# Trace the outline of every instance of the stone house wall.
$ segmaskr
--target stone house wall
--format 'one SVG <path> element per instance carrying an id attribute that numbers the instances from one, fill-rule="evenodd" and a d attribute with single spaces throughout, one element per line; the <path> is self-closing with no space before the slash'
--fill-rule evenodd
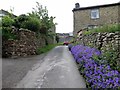
<path id="1" fill-rule="evenodd" d="M 106 7 L 102 6 L 90 7 L 84 9 L 83 7 L 83 10 L 80 6 L 80 9 L 76 10 L 73 10 L 73 14 L 74 22 L 73 20 L 74 25 L 74 29 L 73 34 L 76 35 L 79 30 L 85 28 L 87 28 L 89 24 L 90 25 L 95 25 L 102 26 L 107 24 L 111 24 L 118 23 L 120 22 L 119 18 L 120 20 L 120 14 L 119 16 L 120 10 L 119 12 L 120 6 L 118 5 L 112 5 L 114 6 L 110 5 L 112 6 L 104 6 Z M 92 10 L 94 9 L 98 9 L 99 11 L 99 18 L 95 19 L 91 19 L 91 10 Z"/>

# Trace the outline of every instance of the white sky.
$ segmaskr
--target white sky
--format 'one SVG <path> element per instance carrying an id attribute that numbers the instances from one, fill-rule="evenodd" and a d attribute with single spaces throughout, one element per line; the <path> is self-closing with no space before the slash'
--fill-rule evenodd
<path id="1" fill-rule="evenodd" d="M 10 8 L 13 7 L 14 7 L 14 9 L 13 13 L 16 15 L 25 14 L 32 11 L 32 8 L 36 6 L 36 1 L 40 3 L 41 5 L 46 6 L 47 6 L 49 16 L 54 16 L 56 17 L 55 22 L 59 24 L 56 27 L 56 32 L 59 33 L 68 33 L 73 31 L 73 13 L 72 11 L 75 6 L 75 3 L 79 3 L 80 5 L 80 7 L 84 7 L 97 5 L 106 4 L 116 3 L 120 1 L 120 0 L 1 0 L 0 3 L 0 9 L 2 9 L 10 11 Z"/>

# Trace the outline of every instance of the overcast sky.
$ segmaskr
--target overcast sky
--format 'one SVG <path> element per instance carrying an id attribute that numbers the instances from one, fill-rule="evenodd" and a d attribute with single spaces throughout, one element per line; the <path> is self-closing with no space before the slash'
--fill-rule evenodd
<path id="1" fill-rule="evenodd" d="M 72 11 L 75 6 L 75 3 L 79 3 L 80 5 L 80 7 L 84 7 L 97 5 L 106 4 L 116 3 L 120 1 L 120 0 L 1 0 L 0 3 L 0 9 L 2 9 L 10 11 L 10 8 L 14 7 L 14 9 L 13 13 L 16 15 L 25 14 L 32 11 L 32 8 L 36 6 L 36 1 L 40 3 L 41 5 L 46 6 L 47 6 L 48 11 L 49 15 L 50 16 L 54 16 L 56 17 L 55 22 L 59 24 L 56 27 L 56 32 L 59 33 L 68 33 L 73 31 L 73 13 Z"/>

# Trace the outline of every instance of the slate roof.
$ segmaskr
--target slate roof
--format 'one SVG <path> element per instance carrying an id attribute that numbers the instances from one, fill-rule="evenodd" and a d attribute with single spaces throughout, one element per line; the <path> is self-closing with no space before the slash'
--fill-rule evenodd
<path id="1" fill-rule="evenodd" d="M 99 5 L 86 7 L 75 8 L 72 10 L 73 12 L 76 11 L 89 9 L 99 8 L 104 7 L 116 6 L 120 6 L 120 2 L 116 3 L 110 4 Z"/>
<path id="2" fill-rule="evenodd" d="M 0 10 L 0 14 L 9 15 L 11 14 L 9 12 L 2 9 Z M 17 17 L 17 16 L 13 14 L 12 13 L 13 17 Z"/>

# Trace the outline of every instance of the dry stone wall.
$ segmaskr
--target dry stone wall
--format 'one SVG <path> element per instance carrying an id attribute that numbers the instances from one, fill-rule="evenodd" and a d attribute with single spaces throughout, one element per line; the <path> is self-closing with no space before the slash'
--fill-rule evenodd
<path id="1" fill-rule="evenodd" d="M 44 38 L 46 37 L 42 35 L 38 37 L 36 37 L 36 33 L 29 30 L 23 29 L 18 30 L 14 28 L 13 30 L 14 34 L 18 35 L 17 36 L 17 39 L 15 40 L 6 40 L 8 41 L 4 40 L 2 42 L 2 56 L 5 57 L 14 57 L 25 56 L 38 54 L 36 52 L 37 48 L 41 48 L 45 46 L 46 45 L 46 41 L 50 41 L 49 40 L 45 40 L 48 38 Z M 51 41 L 49 42 L 48 43 L 48 44 L 52 42 Z"/>
<path id="2" fill-rule="evenodd" d="M 84 45 L 94 47 L 102 51 L 103 53 L 107 51 L 113 50 L 118 53 L 118 58 L 117 58 L 120 62 L 120 32 L 116 32 L 114 33 L 95 33 L 88 35 L 84 35 L 80 38 L 79 43 Z"/>

